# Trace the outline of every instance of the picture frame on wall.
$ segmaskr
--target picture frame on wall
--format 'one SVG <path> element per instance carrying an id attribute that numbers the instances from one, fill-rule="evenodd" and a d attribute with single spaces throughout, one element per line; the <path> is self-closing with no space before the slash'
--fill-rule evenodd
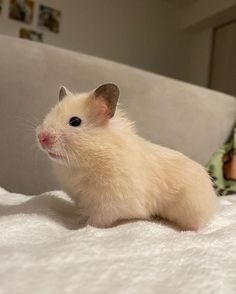
<path id="1" fill-rule="evenodd" d="M 60 11 L 42 4 L 40 4 L 38 10 L 38 25 L 41 29 L 45 29 L 45 30 L 56 33 L 59 33 L 60 29 L 61 17 L 61 13 Z"/>
<path id="2" fill-rule="evenodd" d="M 9 18 L 19 21 L 29 24 L 32 24 L 33 19 L 34 15 L 34 8 L 35 4 L 33 0 L 10 0 L 9 7 Z"/>
<path id="3" fill-rule="evenodd" d="M 2 12 L 2 0 L 0 0 L 0 16 Z"/>
<path id="4" fill-rule="evenodd" d="M 28 29 L 24 28 L 21 28 L 19 32 L 19 36 L 20 38 L 27 39 L 33 41 L 39 42 L 43 42 L 43 34 L 35 31 L 33 30 Z"/>

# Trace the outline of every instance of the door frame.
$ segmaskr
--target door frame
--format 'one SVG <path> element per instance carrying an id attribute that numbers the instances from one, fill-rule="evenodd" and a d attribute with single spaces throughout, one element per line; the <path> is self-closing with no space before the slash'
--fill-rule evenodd
<path id="1" fill-rule="evenodd" d="M 234 19 L 220 25 L 214 27 L 213 30 L 211 44 L 210 54 L 210 58 L 208 74 L 208 78 L 207 87 L 211 89 L 211 80 L 213 68 L 213 62 L 215 50 L 215 43 L 217 30 L 224 27 L 229 25 L 233 23 L 236 23 L 236 19 Z"/>

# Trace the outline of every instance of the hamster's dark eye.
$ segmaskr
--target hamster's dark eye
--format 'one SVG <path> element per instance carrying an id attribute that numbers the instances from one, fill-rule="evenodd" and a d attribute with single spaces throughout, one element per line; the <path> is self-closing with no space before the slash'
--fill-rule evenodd
<path id="1" fill-rule="evenodd" d="M 71 126 L 76 127 L 80 126 L 81 122 L 82 122 L 80 118 L 78 117 L 72 117 L 71 119 L 70 117 L 69 123 Z"/>

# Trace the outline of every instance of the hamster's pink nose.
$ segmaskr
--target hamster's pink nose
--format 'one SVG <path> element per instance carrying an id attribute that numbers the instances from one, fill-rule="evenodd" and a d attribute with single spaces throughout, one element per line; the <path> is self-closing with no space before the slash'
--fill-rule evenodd
<path id="1" fill-rule="evenodd" d="M 45 148 L 51 147 L 55 142 L 56 140 L 56 136 L 48 132 L 40 132 L 38 135 L 38 139 L 42 147 Z"/>

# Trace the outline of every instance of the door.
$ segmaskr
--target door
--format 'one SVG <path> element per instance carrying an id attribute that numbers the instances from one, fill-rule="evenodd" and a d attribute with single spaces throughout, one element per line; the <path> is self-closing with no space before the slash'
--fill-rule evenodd
<path id="1" fill-rule="evenodd" d="M 236 96 L 236 20 L 216 28 L 215 28 L 213 36 L 211 63 L 209 82 L 209 86 L 210 88 Z"/>

